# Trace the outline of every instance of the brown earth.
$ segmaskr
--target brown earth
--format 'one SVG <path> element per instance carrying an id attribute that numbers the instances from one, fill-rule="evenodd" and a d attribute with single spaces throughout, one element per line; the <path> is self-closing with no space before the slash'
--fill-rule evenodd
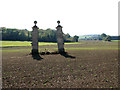
<path id="1" fill-rule="evenodd" d="M 2 65 L 2 74 L 3 88 L 117 88 L 118 86 L 118 51 L 116 50 L 108 50 L 102 49 L 104 50 L 67 50 L 67 51 L 69 55 L 67 55 L 68 57 L 58 54 L 46 55 L 40 55 L 39 60 L 33 58 L 32 55 L 28 55 L 29 53 L 28 51 L 24 52 L 3 52 Z M 74 46 L 74 47 L 78 47 L 80 46 L 75 45 Z M 44 46 L 42 47 L 41 45 L 41 48 L 45 48 Z M 53 47 L 55 46 L 50 46 Z"/>

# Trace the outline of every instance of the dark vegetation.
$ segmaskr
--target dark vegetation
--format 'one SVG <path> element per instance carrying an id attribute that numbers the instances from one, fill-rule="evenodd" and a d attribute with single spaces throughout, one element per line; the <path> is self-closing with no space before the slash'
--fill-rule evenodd
<path id="1" fill-rule="evenodd" d="M 2 41 L 3 40 L 12 41 L 31 41 L 32 39 L 32 31 L 30 31 L 26 29 L 21 29 L 23 30 L 17 29 L 15 29 L 2 27 L 1 29 L 0 27 L 0 34 L 2 33 L 2 35 L 1 34 L 0 36 L 2 36 Z M 100 36 L 100 34 L 88 35 L 76 36 L 76 35 L 72 37 L 73 36 L 69 36 L 71 35 L 67 33 L 68 34 L 63 34 L 64 38 L 64 42 L 78 42 L 80 40 L 102 40 L 107 41 L 116 40 L 120 40 L 120 36 L 111 36 L 104 33 L 103 32 Z M 37 30 L 39 31 L 39 35 L 38 40 L 40 42 L 57 42 L 56 37 L 56 30 L 48 28 L 48 29 L 45 30 L 41 29 Z"/>
<path id="2" fill-rule="evenodd" d="M 27 29 L 18 30 L 20 29 L 14 29 L 2 27 L 1 29 L 0 27 L 0 33 L 2 30 L 2 40 L 15 41 L 31 41 L 32 37 L 32 31 L 28 31 Z M 37 30 L 39 31 L 39 37 L 38 38 L 39 42 L 56 42 L 56 30 L 54 30 L 49 28 L 49 29 L 44 30 L 42 29 Z M 76 36 L 72 37 L 67 33 L 68 34 L 64 34 L 64 41 L 67 42 L 78 42 L 78 39 L 79 37 L 75 35 Z"/>

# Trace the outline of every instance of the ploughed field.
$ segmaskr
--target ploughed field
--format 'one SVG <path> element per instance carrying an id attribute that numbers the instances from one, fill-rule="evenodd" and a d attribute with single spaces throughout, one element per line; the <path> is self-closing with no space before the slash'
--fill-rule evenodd
<path id="1" fill-rule="evenodd" d="M 28 54 L 31 52 L 31 48 L 30 43 L 28 45 L 24 44 L 29 42 L 17 42 L 23 44 L 19 45 L 16 44 L 16 46 L 11 44 L 7 45 L 6 42 L 8 41 L 4 41 L 2 47 L 2 84 L 3 88 L 117 88 L 118 86 L 118 42 L 116 41 L 109 42 L 97 41 L 81 41 L 78 43 L 66 43 L 65 45 L 65 49 L 68 54 L 66 55 L 61 55 L 56 53 L 52 53 L 57 50 L 57 44 L 53 43 L 54 44 L 50 43 L 42 45 L 42 43 L 39 47 L 39 52 L 50 52 L 51 54 L 41 55 L 37 58 Z"/>

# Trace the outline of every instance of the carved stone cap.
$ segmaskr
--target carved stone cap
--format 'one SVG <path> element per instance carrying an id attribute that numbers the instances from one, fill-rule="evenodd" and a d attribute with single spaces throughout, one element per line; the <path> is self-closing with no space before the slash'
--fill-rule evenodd
<path id="1" fill-rule="evenodd" d="M 35 24 L 32 28 L 34 29 L 35 28 L 40 29 L 36 26 L 37 22 L 38 21 L 34 21 L 34 25 Z"/>
<path id="2" fill-rule="evenodd" d="M 33 26 L 32 28 L 36 28 L 39 29 L 37 26 Z"/>
<path id="3" fill-rule="evenodd" d="M 58 30 L 62 30 L 62 26 L 57 26 L 56 29 Z"/>
<path id="4" fill-rule="evenodd" d="M 57 21 L 58 25 L 56 28 L 57 29 L 62 29 L 62 25 L 61 27 L 60 22 L 59 20 Z"/>
<path id="5" fill-rule="evenodd" d="M 60 27 L 63 28 L 61 27 L 63 26 L 59 25 L 56 27 Z"/>

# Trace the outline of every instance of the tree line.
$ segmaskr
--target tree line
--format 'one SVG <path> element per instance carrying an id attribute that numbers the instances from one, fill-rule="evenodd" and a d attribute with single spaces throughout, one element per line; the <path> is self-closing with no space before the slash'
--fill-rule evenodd
<path id="1" fill-rule="evenodd" d="M 111 36 L 104 33 L 103 33 L 99 35 L 95 34 L 96 35 L 84 35 L 84 37 L 83 38 L 79 38 L 79 40 L 100 40 L 107 41 L 116 40 L 120 40 L 120 36 Z"/>
<path id="2" fill-rule="evenodd" d="M 32 39 L 32 31 L 30 31 L 26 29 L 21 29 L 23 30 L 18 29 L 15 29 L 2 27 L 1 29 L 0 27 L 0 32 L 2 32 L 2 40 L 15 41 L 31 41 Z M 38 39 L 39 42 L 57 42 L 56 35 L 56 30 L 52 29 L 48 28 L 50 29 L 42 30 L 44 29 L 38 29 L 39 34 Z M 71 37 L 67 32 L 67 34 L 63 34 L 64 40 L 66 42 L 78 42 L 78 39 L 79 37 L 75 35 L 76 36 Z"/>
<path id="3" fill-rule="evenodd" d="M 98 37 L 100 41 L 101 40 L 108 41 L 115 40 L 120 40 L 120 36 L 111 36 L 104 33 L 103 33 Z"/>

